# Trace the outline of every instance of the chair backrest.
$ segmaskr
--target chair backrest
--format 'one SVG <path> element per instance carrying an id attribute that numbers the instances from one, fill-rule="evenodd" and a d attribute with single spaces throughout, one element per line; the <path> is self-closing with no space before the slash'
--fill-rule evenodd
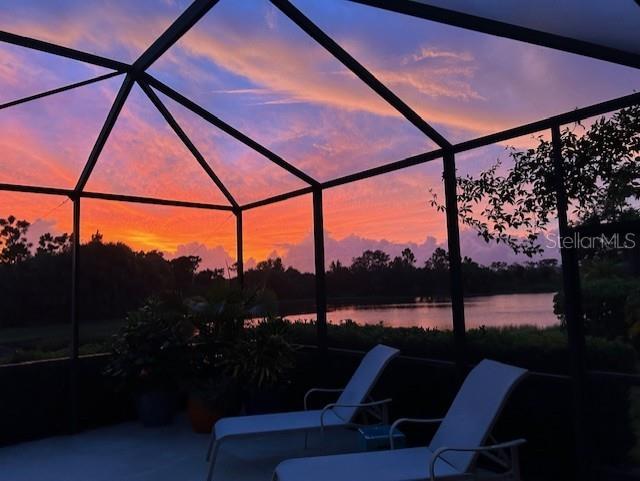
<path id="1" fill-rule="evenodd" d="M 478 447 L 484 444 L 492 429 L 495 422 L 511 392 L 527 372 L 523 369 L 489 360 L 483 360 L 467 376 L 433 438 L 430 445 L 432 451 L 442 447 Z M 478 453 L 450 451 L 442 454 L 443 459 L 462 472 L 467 472 L 472 466 Z"/>
<path id="2" fill-rule="evenodd" d="M 341 404 L 357 404 L 364 403 L 389 361 L 399 353 L 399 350 L 380 344 L 369 351 L 364 357 L 336 403 Z M 352 421 L 358 411 L 358 407 L 337 407 L 333 410 L 338 416 L 347 422 Z"/>

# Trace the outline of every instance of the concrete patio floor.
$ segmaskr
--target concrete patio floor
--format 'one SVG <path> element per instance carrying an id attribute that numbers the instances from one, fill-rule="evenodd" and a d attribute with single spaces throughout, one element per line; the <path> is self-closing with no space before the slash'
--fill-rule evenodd
<path id="1" fill-rule="evenodd" d="M 74 436 L 61 436 L 0 448 L 0 480 L 5 481 L 205 481 L 207 469 L 205 455 L 209 439 L 208 435 L 194 434 L 184 417 L 178 417 L 173 425 L 159 428 L 144 428 L 138 422 L 126 423 L 84 432 Z M 214 481 L 270 481 L 275 466 L 284 459 L 358 450 L 358 433 L 350 431 L 326 433 L 323 443 L 318 434 L 310 436 L 309 448 L 304 450 L 302 433 L 290 433 L 255 437 L 250 439 L 230 441 L 222 445 L 214 475 Z"/>

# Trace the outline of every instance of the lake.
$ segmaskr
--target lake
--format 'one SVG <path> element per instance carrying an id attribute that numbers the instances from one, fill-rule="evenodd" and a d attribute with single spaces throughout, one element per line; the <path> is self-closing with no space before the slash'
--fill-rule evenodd
<path id="1" fill-rule="evenodd" d="M 512 294 L 472 297 L 465 299 L 465 312 L 466 326 L 470 328 L 482 326 L 534 325 L 540 327 L 546 327 L 558 324 L 558 319 L 553 312 L 553 301 L 554 293 L 533 293 L 529 294 Z M 329 306 L 328 321 L 336 324 L 345 319 L 351 319 L 360 324 L 376 324 L 382 321 L 386 326 L 401 327 L 410 327 L 414 326 L 443 329 L 451 329 L 451 302 L 415 302 L 411 303 L 376 304 L 372 305 L 345 305 L 337 307 Z M 315 318 L 314 312 L 286 316 L 290 320 Z"/>

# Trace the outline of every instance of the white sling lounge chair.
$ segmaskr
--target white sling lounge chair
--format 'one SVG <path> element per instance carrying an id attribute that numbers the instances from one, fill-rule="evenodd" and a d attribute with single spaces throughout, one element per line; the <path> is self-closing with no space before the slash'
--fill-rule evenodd
<path id="1" fill-rule="evenodd" d="M 507 449 L 511 450 L 511 459 L 503 463 L 511 479 L 519 479 L 519 468 L 517 460 L 517 447 L 525 441 L 519 440 L 491 446 L 484 445 L 505 402 L 512 390 L 525 374 L 525 370 L 485 359 L 469 373 L 444 418 L 427 420 L 415 419 L 400 419 L 392 425 L 391 432 L 401 423 L 408 422 L 439 423 L 439 427 L 429 446 L 394 450 L 293 459 L 279 463 L 272 479 L 279 481 L 400 481 L 472 479 L 475 462 L 479 453 L 503 452 Z"/>
<path id="2" fill-rule="evenodd" d="M 388 399 L 374 402 L 365 402 L 389 361 L 400 352 L 396 349 L 382 345 L 377 345 L 366 354 L 347 385 L 344 389 L 327 389 L 315 388 L 307 392 L 304 398 L 304 411 L 224 418 L 217 421 L 214 427 L 206 459 L 210 462 L 208 477 L 208 481 L 212 479 L 217 452 L 222 441 L 229 438 L 288 431 L 301 431 L 305 432 L 350 426 L 361 408 L 371 408 L 381 406 L 392 401 Z M 307 402 L 310 395 L 316 392 L 342 392 L 336 403 L 329 404 L 320 410 L 307 410 Z"/>

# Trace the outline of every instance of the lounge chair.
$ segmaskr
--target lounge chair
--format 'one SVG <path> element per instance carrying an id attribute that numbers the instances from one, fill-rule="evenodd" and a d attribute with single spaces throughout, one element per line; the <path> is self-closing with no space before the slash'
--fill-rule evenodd
<path id="1" fill-rule="evenodd" d="M 354 418 L 362 408 L 374 409 L 385 405 L 392 400 L 388 399 L 378 401 L 366 402 L 369 395 L 389 361 L 400 352 L 396 349 L 382 345 L 377 345 L 366 354 L 347 385 L 344 389 L 328 389 L 314 388 L 307 392 L 304 398 L 304 411 L 223 418 L 215 423 L 206 459 L 210 462 L 207 480 L 211 481 L 218 450 L 222 441 L 234 437 L 242 437 L 268 433 L 291 431 L 300 431 L 305 432 L 305 448 L 307 439 L 306 433 L 313 430 L 323 431 L 329 428 L 344 428 L 353 425 Z M 308 400 L 310 395 L 319 392 L 342 392 L 337 402 L 329 404 L 320 410 L 308 410 Z"/>
<path id="2" fill-rule="evenodd" d="M 510 393 L 527 372 L 522 369 L 485 359 L 470 372 L 460 389 L 446 415 L 443 419 L 398 419 L 390 429 L 391 450 L 294 459 L 284 461 L 277 466 L 272 479 L 279 481 L 399 481 L 473 479 L 474 466 L 479 453 L 489 454 L 494 460 L 502 461 L 510 479 L 519 479 L 517 448 L 525 440 L 518 440 L 489 446 L 485 445 L 494 424 Z M 440 424 L 429 446 L 394 450 L 391 433 L 401 424 L 410 422 Z M 503 455 L 507 448 L 511 454 L 507 460 Z"/>

